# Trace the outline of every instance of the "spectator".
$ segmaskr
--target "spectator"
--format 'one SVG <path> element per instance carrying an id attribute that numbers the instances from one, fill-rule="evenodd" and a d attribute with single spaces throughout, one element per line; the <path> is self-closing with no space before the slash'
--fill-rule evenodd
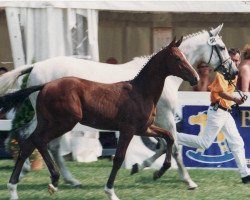
<path id="1" fill-rule="evenodd" d="M 4 74 L 4 73 L 8 72 L 8 69 L 4 67 L 0 67 L 0 75 Z"/>
<path id="2" fill-rule="evenodd" d="M 250 92 L 250 46 L 248 43 L 244 48 L 242 52 L 242 58 L 243 58 L 242 62 L 238 65 L 239 75 L 237 85 L 238 89 L 244 92 Z"/>
<path id="3" fill-rule="evenodd" d="M 111 64 L 118 64 L 118 62 L 116 58 L 111 57 L 107 59 L 106 62 L 106 63 Z"/>
<path id="4" fill-rule="evenodd" d="M 193 88 L 194 91 L 208 91 L 208 86 L 212 81 L 211 73 L 210 73 L 211 71 L 210 67 L 208 65 L 204 63 L 200 63 L 197 67 L 197 73 L 199 74 L 200 78 L 200 79 L 197 85 L 196 84 Z"/>
<path id="5" fill-rule="evenodd" d="M 238 69 L 241 62 L 240 51 L 240 50 L 236 48 L 231 48 L 228 50 L 229 56 L 230 54 L 231 59 L 235 64 Z"/>

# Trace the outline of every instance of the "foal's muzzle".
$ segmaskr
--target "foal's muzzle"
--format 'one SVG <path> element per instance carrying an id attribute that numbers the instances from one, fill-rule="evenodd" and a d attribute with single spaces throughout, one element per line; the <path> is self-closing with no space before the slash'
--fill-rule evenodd
<path id="1" fill-rule="evenodd" d="M 193 86 L 198 84 L 198 79 L 199 78 L 195 77 L 193 79 L 189 81 L 190 85 Z"/>

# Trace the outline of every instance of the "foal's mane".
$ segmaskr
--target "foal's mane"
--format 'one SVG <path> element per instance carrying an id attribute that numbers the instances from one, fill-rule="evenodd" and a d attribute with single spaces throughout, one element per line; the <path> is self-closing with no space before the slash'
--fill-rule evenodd
<path id="1" fill-rule="evenodd" d="M 134 80 L 135 79 L 141 74 L 143 70 L 155 56 L 159 54 L 169 50 L 169 46 L 165 46 L 167 47 L 162 47 L 161 49 L 156 52 L 155 52 L 149 56 L 145 56 L 139 57 L 134 58 L 133 60 L 138 59 L 142 59 L 147 58 L 148 60 L 142 67 L 133 79 L 129 80 L 130 81 Z"/>

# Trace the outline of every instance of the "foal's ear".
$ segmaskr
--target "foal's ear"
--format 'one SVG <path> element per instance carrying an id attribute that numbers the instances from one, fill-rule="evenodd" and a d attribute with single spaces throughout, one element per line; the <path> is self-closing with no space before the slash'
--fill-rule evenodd
<path id="1" fill-rule="evenodd" d="M 176 47 L 179 47 L 182 42 L 183 38 L 183 35 L 175 44 Z"/>
<path id="2" fill-rule="evenodd" d="M 169 48 L 174 47 L 176 43 L 176 36 L 175 36 L 171 43 L 168 45 Z"/>

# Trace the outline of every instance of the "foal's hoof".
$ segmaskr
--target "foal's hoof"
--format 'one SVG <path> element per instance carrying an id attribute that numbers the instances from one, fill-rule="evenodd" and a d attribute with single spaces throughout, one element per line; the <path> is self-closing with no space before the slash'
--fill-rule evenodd
<path id="1" fill-rule="evenodd" d="M 53 184 L 49 184 L 48 187 L 48 193 L 49 191 L 50 195 L 54 195 L 53 194 L 58 191 L 58 188 L 53 186 Z"/>
<path id="2" fill-rule="evenodd" d="M 19 198 L 18 199 L 17 188 L 17 184 L 13 184 L 9 183 L 8 182 L 7 187 L 10 193 L 10 200 L 18 200 Z"/>
<path id="3" fill-rule="evenodd" d="M 105 186 L 104 190 L 109 200 L 120 200 L 116 195 L 114 191 L 114 188 L 110 189 L 106 186 Z"/>
<path id="4" fill-rule="evenodd" d="M 159 171 L 155 171 L 153 175 L 153 180 L 156 180 L 160 178 L 162 176 L 159 175 Z"/>
<path id="5" fill-rule="evenodd" d="M 131 175 L 132 175 L 139 172 L 139 168 L 138 163 L 137 163 L 133 165 L 131 171 Z"/>

